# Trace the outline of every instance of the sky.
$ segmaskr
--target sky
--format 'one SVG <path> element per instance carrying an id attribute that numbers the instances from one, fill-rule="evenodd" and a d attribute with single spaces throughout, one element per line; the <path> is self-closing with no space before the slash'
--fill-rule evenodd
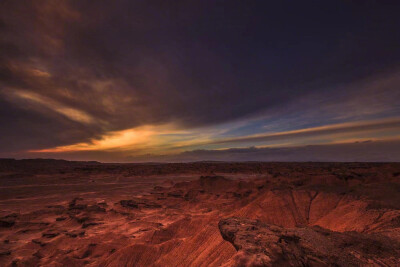
<path id="1" fill-rule="evenodd" d="M 117 0 L 111 1 L 17 0 L 1 0 L 0 5 L 0 158 L 59 158 L 73 160 L 94 160 L 109 162 L 228 160 L 251 161 L 400 161 L 400 1 L 285 1 L 215 1 Z"/>

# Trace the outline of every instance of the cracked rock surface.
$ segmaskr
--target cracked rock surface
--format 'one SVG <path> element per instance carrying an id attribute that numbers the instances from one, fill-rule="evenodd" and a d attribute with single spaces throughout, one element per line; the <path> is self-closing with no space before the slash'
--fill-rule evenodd
<path id="1" fill-rule="evenodd" d="M 317 226 L 309 227 L 284 228 L 275 225 L 265 224 L 257 220 L 252 220 L 240 218 L 229 218 L 219 221 L 219 228 L 224 239 L 230 242 L 239 253 L 231 260 L 231 265 L 236 266 L 364 266 L 368 265 L 377 266 L 400 266 L 400 244 L 396 241 L 392 240 L 385 236 L 377 234 L 365 234 L 354 232 L 335 232 Z"/>

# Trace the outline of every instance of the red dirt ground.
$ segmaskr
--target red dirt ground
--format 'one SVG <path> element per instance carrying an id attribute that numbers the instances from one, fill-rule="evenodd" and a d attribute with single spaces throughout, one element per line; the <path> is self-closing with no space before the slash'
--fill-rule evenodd
<path id="1" fill-rule="evenodd" d="M 94 162 L 73 162 L 50 160 L 0 160 L 0 266 L 255 266 L 378 266 L 400 266 L 400 163 L 215 163 L 211 162 L 176 164 L 101 164 Z"/>

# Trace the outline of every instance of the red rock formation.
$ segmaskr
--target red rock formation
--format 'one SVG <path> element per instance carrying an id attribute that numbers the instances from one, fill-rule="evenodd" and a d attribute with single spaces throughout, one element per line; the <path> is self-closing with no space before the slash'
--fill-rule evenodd
<path id="1" fill-rule="evenodd" d="M 251 220 L 239 218 L 222 219 L 219 223 L 219 228 L 224 239 L 232 243 L 235 248 L 239 253 L 235 257 L 231 259 L 230 264 L 234 266 L 364 266 L 368 265 L 383 266 L 396 266 L 400 265 L 400 243 L 383 235 L 373 234 L 365 234 L 354 232 L 345 232 L 341 233 L 332 231 L 318 227 L 307 227 L 285 228 L 273 225 L 265 224 L 257 220 Z"/>
<path id="2" fill-rule="evenodd" d="M 345 266 L 369 263 L 395 265 L 399 254 L 397 243 L 400 239 L 400 176 L 394 174 L 399 172 L 400 164 L 383 164 L 247 163 L 208 163 L 152 165 L 73 163 L 64 166 L 59 162 L 54 170 L 43 161 L 37 167 L 29 161 L 29 166 L 20 172 L 12 166 L 0 171 L 2 187 L 0 187 L 0 266 L 35 266 L 39 265 L 72 266 L 198 266 L 266 265 L 333 264 Z M 263 257 L 267 249 L 269 258 Z M 233 217 L 241 219 L 226 219 Z"/>

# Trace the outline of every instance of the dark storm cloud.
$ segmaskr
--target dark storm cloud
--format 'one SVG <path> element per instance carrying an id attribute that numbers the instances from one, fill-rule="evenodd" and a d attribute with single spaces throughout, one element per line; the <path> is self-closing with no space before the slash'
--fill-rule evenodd
<path id="1" fill-rule="evenodd" d="M 96 131 L 88 129 L 85 133 L 78 129 L 76 124 L 65 118 L 56 114 L 49 114 L 37 113 L 27 110 L 18 108 L 5 101 L 0 100 L 0 136 L 1 152 L 8 153 L 18 151 L 23 151 L 34 145 L 35 147 L 44 149 L 50 146 L 56 146 L 62 143 L 76 142 L 96 136 Z M 6 156 L 6 154 L 2 154 L 1 156 Z"/>
<path id="2" fill-rule="evenodd" d="M 5 0 L 0 3 L 0 69 L 2 106 L 1 111 L 1 145 L 6 149 L 36 149 L 87 141 L 98 137 L 104 133 L 149 124 L 176 123 L 185 128 L 214 125 L 269 112 L 279 115 L 290 102 L 323 89 L 328 91 L 337 86 L 395 70 L 399 67 L 400 58 L 398 29 L 400 4 L 396 2 L 309 1 L 122 1 L 17 1 Z M 356 94 L 363 94 L 362 89 L 355 89 Z"/>

